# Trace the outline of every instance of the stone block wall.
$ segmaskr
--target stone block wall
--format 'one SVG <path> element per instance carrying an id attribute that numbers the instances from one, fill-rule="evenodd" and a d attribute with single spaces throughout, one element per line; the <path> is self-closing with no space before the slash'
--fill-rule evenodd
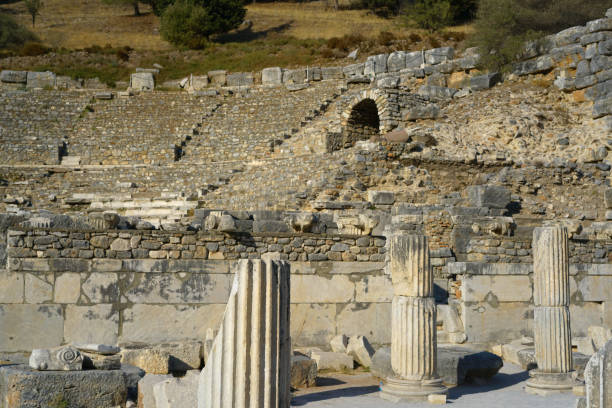
<path id="1" fill-rule="evenodd" d="M 461 316 L 469 343 L 505 343 L 524 336 L 533 337 L 533 266 L 529 263 L 522 264 L 512 263 L 482 263 L 461 262 L 449 264 L 449 271 L 457 276 L 454 294 L 461 303 Z M 571 327 L 573 336 L 586 336 L 588 327 L 594 325 L 609 327 L 612 323 L 612 293 L 609 289 L 612 285 L 612 264 L 571 263 L 570 268 L 570 300 Z"/>
<path id="2" fill-rule="evenodd" d="M 177 340 L 203 340 L 207 329 L 216 327 L 221 318 L 232 282 L 235 258 L 258 258 L 267 252 L 280 252 L 282 258 L 292 260 L 292 336 L 296 346 L 316 345 L 325 346 L 336 333 L 366 334 L 373 343 L 389 343 L 389 324 L 373 324 L 386 321 L 390 315 L 391 284 L 384 272 L 384 238 L 297 234 L 248 236 L 184 232 L 143 231 L 132 230 L 99 232 L 90 231 L 12 230 L 8 234 L 8 269 L 0 271 L 0 327 L 11 329 L 0 331 L 0 352 L 18 352 L 70 342 L 115 342 L 140 341 L 153 343 Z M 373 322 L 364 328 L 363 321 Z"/>

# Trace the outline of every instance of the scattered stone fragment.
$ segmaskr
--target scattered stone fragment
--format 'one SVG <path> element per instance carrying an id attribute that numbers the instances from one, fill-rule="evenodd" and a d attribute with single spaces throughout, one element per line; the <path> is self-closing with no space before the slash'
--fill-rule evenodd
<path id="1" fill-rule="evenodd" d="M 348 338 L 345 334 L 341 334 L 336 336 L 330 341 L 330 345 L 333 352 L 338 353 L 346 353 L 347 351 L 348 342 Z"/>
<path id="2" fill-rule="evenodd" d="M 294 354 L 291 358 L 291 387 L 298 388 L 310 387 L 314 386 L 317 375 L 317 363 L 312 359 L 306 356 L 298 354 Z"/>
<path id="3" fill-rule="evenodd" d="M 353 370 L 353 358 L 347 354 L 341 353 L 328 352 L 316 351 L 311 351 L 311 357 L 317 365 L 318 370 L 342 371 L 347 370 Z"/>
<path id="4" fill-rule="evenodd" d="M 375 351 L 374 350 L 365 336 L 351 336 L 349 340 L 346 351 L 347 354 L 352 357 L 357 363 L 366 368 L 370 367 L 372 363 L 372 357 Z"/>
<path id="5" fill-rule="evenodd" d="M 56 370 L 71 371 L 78 371 L 83 369 L 83 358 L 81 354 L 76 348 L 69 346 L 60 347 L 49 349 L 34 349 L 31 354 L 29 361 L 29 366 L 35 370 L 44 371 L 52 371 Z"/>

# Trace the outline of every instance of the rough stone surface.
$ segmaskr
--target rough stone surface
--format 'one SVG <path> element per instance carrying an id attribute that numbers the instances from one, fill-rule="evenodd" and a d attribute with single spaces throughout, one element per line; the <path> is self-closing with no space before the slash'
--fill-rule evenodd
<path id="1" fill-rule="evenodd" d="M 511 200 L 510 191 L 504 187 L 489 185 L 479 185 L 475 186 L 471 186 L 467 188 L 467 193 L 470 206 L 479 207 L 485 207 L 503 209 L 507 207 Z"/>
<path id="2" fill-rule="evenodd" d="M 73 407 L 93 408 L 122 406 L 125 402 L 127 397 L 127 389 L 123 372 L 119 370 L 109 371 L 96 370 L 76 371 L 35 371 L 27 367 L 18 365 L 0 367 L 0 393 L 3 397 L 3 401 L 10 401 L 10 407 L 32 408 L 37 407 L 58 407 L 62 406 Z"/>
<path id="3" fill-rule="evenodd" d="M 153 389 L 155 385 L 165 380 L 172 379 L 173 377 L 167 374 L 147 374 L 138 381 L 138 408 L 156 408 L 156 403 Z"/>
<path id="4" fill-rule="evenodd" d="M 346 353 L 350 356 L 360 365 L 366 368 L 370 367 L 372 363 L 372 357 L 375 351 L 374 350 L 365 336 L 351 336 L 349 340 L 347 347 Z"/>
<path id="5" fill-rule="evenodd" d="M 291 387 L 298 388 L 311 387 L 315 385 L 318 370 L 316 362 L 312 359 L 303 355 L 293 355 L 291 358 Z"/>
<path id="6" fill-rule="evenodd" d="M 342 334 L 335 336 L 330 342 L 330 346 L 333 352 L 338 353 L 345 353 L 347 352 L 348 340 L 349 340 L 347 336 L 343 334 Z"/>
<path id="7" fill-rule="evenodd" d="M 44 371 L 49 370 L 78 371 L 83 369 L 83 357 L 80 352 L 76 348 L 69 346 L 64 346 L 52 349 L 34 349 L 31 354 L 29 361 L 29 366 L 35 370 Z"/>
<path id="8" fill-rule="evenodd" d="M 346 354 L 342 353 L 329 352 L 317 351 L 311 351 L 311 358 L 316 362 L 318 370 L 342 371 L 347 370 L 353 369 L 354 363 L 352 357 Z"/>
<path id="9" fill-rule="evenodd" d="M 189 370 L 184 376 L 165 379 L 153 385 L 153 392 L 156 408 L 169 408 L 180 407 L 193 408 L 197 406 L 197 390 L 199 374 L 199 370 Z"/>

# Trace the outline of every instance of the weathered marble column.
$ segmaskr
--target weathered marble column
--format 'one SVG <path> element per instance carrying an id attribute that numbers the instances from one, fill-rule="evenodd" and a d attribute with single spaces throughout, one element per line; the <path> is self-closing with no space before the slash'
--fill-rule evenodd
<path id="1" fill-rule="evenodd" d="M 290 400 L 290 345 L 289 316 L 290 294 L 290 273 L 289 264 L 281 261 L 241 260 L 234 282 L 220 329 L 214 341 L 208 360 L 200 375 L 198 390 L 198 408 L 289 408 Z"/>
<path id="2" fill-rule="evenodd" d="M 574 373 L 572 369 L 572 357 L 569 306 L 569 274 L 568 237 L 566 228 L 561 226 L 534 228 L 532 248 L 534 264 L 534 338 L 537 364 L 538 368 L 530 372 L 531 378 L 527 381 L 526 392 L 544 395 L 554 392 L 565 391 L 570 391 L 576 383 Z"/>
<path id="3" fill-rule="evenodd" d="M 445 394 L 447 389 L 436 375 L 436 306 L 433 294 L 433 276 L 429 258 L 428 240 L 425 236 L 396 233 L 390 237 L 390 266 L 394 295 L 392 303 L 392 334 L 391 359 L 394 376 L 386 379 L 381 392 L 381 397 L 394 402 L 401 402 L 426 400 L 430 394 Z"/>

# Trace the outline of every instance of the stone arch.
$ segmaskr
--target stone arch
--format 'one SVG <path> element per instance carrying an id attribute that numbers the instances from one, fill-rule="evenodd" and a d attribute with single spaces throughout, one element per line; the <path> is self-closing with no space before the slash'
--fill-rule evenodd
<path id="1" fill-rule="evenodd" d="M 349 147 L 359 140 L 367 140 L 371 137 L 390 131 L 389 103 L 387 95 L 383 92 L 377 89 L 370 89 L 361 91 L 352 98 L 349 103 L 349 108 L 342 113 L 342 143 L 343 147 Z"/>

